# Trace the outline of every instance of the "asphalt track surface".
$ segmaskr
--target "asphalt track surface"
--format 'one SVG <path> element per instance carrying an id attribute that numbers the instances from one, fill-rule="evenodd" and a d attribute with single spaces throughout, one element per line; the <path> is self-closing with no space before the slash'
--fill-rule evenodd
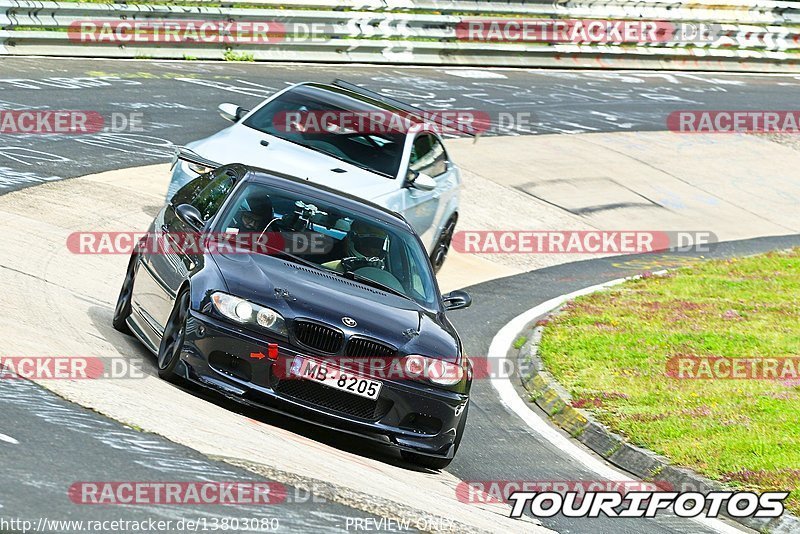
<path id="1" fill-rule="evenodd" d="M 499 329 L 520 314 L 552 298 L 587 287 L 643 272 L 686 266 L 706 258 L 717 258 L 748 255 L 779 249 L 800 246 L 800 235 L 727 242 L 715 245 L 707 252 L 650 254 L 596 259 L 560 265 L 483 283 L 466 289 L 473 296 L 474 305 L 459 314 L 452 313 L 452 319 L 470 355 L 486 355 L 492 339 Z M 572 460 L 532 431 L 518 418 L 498 402 L 496 392 L 487 379 L 473 383 L 470 417 L 462 447 L 448 470 L 463 480 L 544 481 L 590 481 L 598 479 L 597 475 Z M 654 520 L 604 519 L 575 519 L 556 517 L 550 520 L 542 519 L 542 524 L 562 533 L 630 533 L 709 532 L 696 523 L 675 517 L 659 516 Z M 544 419 L 547 415 L 536 409 Z"/>
<path id="2" fill-rule="evenodd" d="M 26 380 L 0 380 L 0 429 L 6 437 L 0 436 L 0 453 L 3 465 L 0 481 L 0 518 L 26 520 L 37 526 L 42 517 L 53 521 L 44 532 L 81 532 L 81 527 L 66 521 L 171 521 L 171 532 L 180 531 L 178 521 L 191 521 L 209 528 L 231 519 L 277 526 L 277 531 L 305 532 L 336 531 L 345 530 L 349 519 L 378 518 L 339 504 L 327 501 L 307 491 L 284 486 L 286 500 L 278 504 L 201 506 L 160 504 L 121 506 L 73 504 L 65 490 L 77 482 L 110 481 L 264 483 L 267 479 L 225 463 L 211 460 L 191 449 L 177 445 L 157 435 L 143 433 L 73 404 Z M 0 527 L 0 532 L 23 531 L 13 524 Z"/>
<path id="3" fill-rule="evenodd" d="M 215 111 L 220 102 L 233 102 L 248 109 L 276 90 L 301 81 L 330 81 L 339 77 L 428 110 L 474 110 L 487 113 L 494 123 L 490 133 L 504 135 L 666 130 L 666 118 L 672 111 L 692 109 L 742 110 L 766 108 L 777 110 L 794 109 L 800 76 L 783 76 L 695 73 L 556 71 L 313 65 L 62 59 L 5 57 L 0 64 L 0 109 L 84 110 L 101 114 L 109 131 L 85 135 L 7 135 L 0 137 L 0 190 L 9 190 L 51 179 L 75 177 L 108 170 L 169 161 L 173 146 L 208 136 L 228 125 Z M 124 128 L 122 119 L 115 122 L 124 131 L 114 131 L 114 114 L 138 114 L 142 132 Z"/>
<path id="4" fill-rule="evenodd" d="M 216 104 L 227 100 L 247 107 L 289 82 L 343 78 L 424 106 L 534 113 L 537 124 L 524 133 L 664 130 L 665 115 L 677 109 L 754 109 L 760 106 L 788 110 L 796 103 L 796 77 L 732 76 L 711 74 L 611 73 L 507 71 L 460 72 L 417 68 L 226 64 L 65 60 L 12 58 L 0 63 L 0 105 L 4 109 L 79 109 L 97 111 L 107 117 L 116 112 L 142 111 L 143 133 L 110 132 L 88 136 L 4 136 L 0 141 L 0 181 L 5 191 L 38 184 L 44 179 L 68 178 L 111 169 L 167 161 L 173 145 L 204 137 L 226 125 L 215 113 Z M 21 445 L 0 441 L 5 467 L 0 473 L 0 515 L 35 516 L 60 512 L 70 518 L 88 514 L 70 504 L 57 480 L 102 479 L 165 480 L 158 468 L 172 469 L 175 475 L 254 480 L 253 476 L 150 435 L 158 454 L 137 441 L 136 431 L 60 400 L 30 383 L 2 384 L 2 432 L 22 437 Z M 600 259 L 562 265 L 469 287 L 475 302 L 470 309 L 452 314 L 470 356 L 484 356 L 495 333 L 516 315 L 554 296 L 642 271 L 681 266 L 698 260 L 695 253 Z M 469 423 L 459 454 L 448 470 L 464 480 L 591 480 L 596 477 L 535 434 L 500 404 L 488 380 L 475 382 Z M 662 516 L 655 520 L 591 520 L 556 517 L 542 523 L 560 532 L 703 532 L 695 522 Z M 280 509 L 286 522 L 296 521 L 297 529 L 341 529 L 341 517 L 365 515 L 334 504 L 317 504 L 296 510 L 290 504 Z M 705 257 L 748 254 L 800 244 L 798 235 L 781 238 L 765 238 L 719 245 Z M 54 406 L 62 415 L 48 418 L 41 406 Z M 149 511 L 125 508 L 126 519 Z M 118 440 L 102 440 L 107 432 L 120 435 Z M 92 511 L 111 515 L 120 510 Z"/>

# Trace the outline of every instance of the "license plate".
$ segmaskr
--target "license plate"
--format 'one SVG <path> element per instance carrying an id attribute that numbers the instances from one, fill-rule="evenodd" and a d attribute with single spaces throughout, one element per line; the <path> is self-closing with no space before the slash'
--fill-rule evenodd
<path id="1" fill-rule="evenodd" d="M 290 375 L 294 377 L 316 381 L 335 389 L 370 399 L 376 400 L 383 385 L 380 381 L 372 380 L 350 372 L 337 366 L 318 361 L 300 357 L 295 357 L 291 367 Z"/>

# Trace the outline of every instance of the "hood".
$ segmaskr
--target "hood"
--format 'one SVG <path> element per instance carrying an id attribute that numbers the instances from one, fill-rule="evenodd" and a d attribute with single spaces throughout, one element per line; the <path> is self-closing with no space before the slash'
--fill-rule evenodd
<path id="1" fill-rule="evenodd" d="M 396 346 L 402 354 L 415 353 L 455 361 L 458 357 L 459 342 L 454 330 L 442 314 L 427 310 L 406 299 L 344 278 L 270 256 L 254 254 L 218 254 L 211 256 L 218 266 L 230 293 L 274 309 L 283 315 L 291 327 L 291 320 L 298 318 L 312 319 L 342 330 L 346 336 L 363 335 Z M 358 323 L 350 329 L 342 323 L 342 317 L 350 317 Z"/>
<path id="2" fill-rule="evenodd" d="M 239 163 L 279 172 L 327 186 L 369 200 L 373 200 L 398 189 L 397 180 L 375 174 L 340 160 L 240 124 L 235 124 L 205 139 L 191 143 L 186 146 L 201 156 L 221 164 Z M 262 140 L 268 142 L 267 146 L 261 145 Z"/>

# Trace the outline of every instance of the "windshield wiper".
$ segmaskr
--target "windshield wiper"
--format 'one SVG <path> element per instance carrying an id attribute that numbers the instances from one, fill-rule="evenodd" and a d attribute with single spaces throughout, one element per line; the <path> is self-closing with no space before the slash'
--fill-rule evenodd
<path id="1" fill-rule="evenodd" d="M 372 168 L 367 165 L 363 164 L 353 161 L 343 159 L 342 161 L 349 163 L 355 166 L 368 171 L 382 176 L 390 179 L 394 179 L 394 176 L 384 172 L 376 170 L 377 169 Z"/>
<path id="2" fill-rule="evenodd" d="M 366 285 L 380 289 L 384 291 L 401 297 L 416 303 L 414 300 L 404 293 L 389 286 L 376 281 L 372 279 L 358 274 L 352 271 L 349 271 L 342 273 L 335 271 L 331 271 L 343 277 L 357 281 Z"/>
<path id="3" fill-rule="evenodd" d="M 268 255 L 284 258 L 311 268 L 320 271 L 325 272 L 329 272 L 329 270 L 315 263 L 280 249 L 269 247 L 273 251 L 268 253 Z"/>

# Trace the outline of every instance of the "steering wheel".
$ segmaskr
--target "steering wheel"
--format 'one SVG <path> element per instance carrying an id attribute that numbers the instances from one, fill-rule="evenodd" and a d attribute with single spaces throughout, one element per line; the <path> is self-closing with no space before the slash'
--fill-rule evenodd
<path id="1" fill-rule="evenodd" d="M 350 256 L 350 257 L 342 258 L 341 263 L 342 268 L 347 272 L 351 272 L 366 267 L 370 267 L 384 270 L 384 260 L 377 257 L 370 257 L 372 258 Z"/>

